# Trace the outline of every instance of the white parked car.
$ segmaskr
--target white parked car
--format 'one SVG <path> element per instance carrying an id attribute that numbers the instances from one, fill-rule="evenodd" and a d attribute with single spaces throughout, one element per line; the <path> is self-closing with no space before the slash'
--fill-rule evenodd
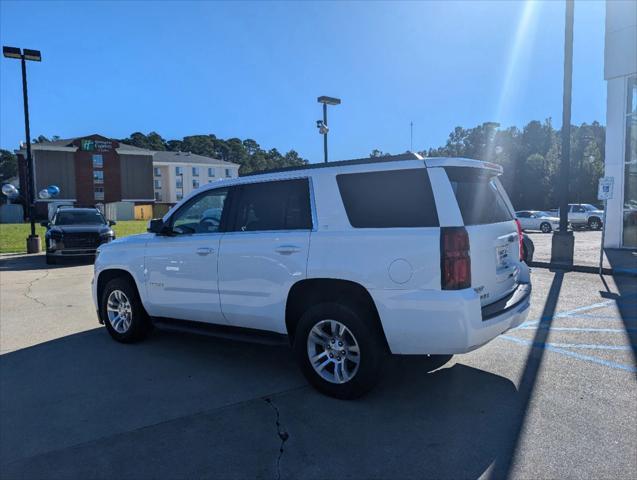
<path id="1" fill-rule="evenodd" d="M 569 224 L 574 228 L 589 228 L 593 230 L 600 230 L 602 227 L 603 211 L 590 204 L 569 204 L 568 219 Z M 555 214 L 555 216 L 559 217 L 559 208 L 551 211 Z"/>
<path id="2" fill-rule="evenodd" d="M 274 339 L 289 342 L 307 380 L 323 393 L 341 398 L 354 398 L 374 386 L 385 354 L 401 354 L 441 356 L 472 351 L 526 320 L 531 290 L 528 267 L 521 259 L 521 234 L 508 198 L 499 181 L 501 167 L 479 161 L 451 158 L 422 158 L 412 153 L 401 156 L 314 165 L 217 182 L 192 193 L 161 218 L 150 222 L 149 233 L 122 238 L 101 247 L 95 265 L 93 295 L 99 318 L 115 341 L 136 342 L 148 334 L 152 326 L 268 341 Z M 222 208 L 220 222 L 211 221 L 206 211 Z"/>
<path id="3" fill-rule="evenodd" d="M 526 231 L 537 230 L 547 234 L 553 230 L 559 230 L 559 217 L 556 217 L 547 212 L 531 210 L 524 210 L 515 212 L 523 230 Z"/>

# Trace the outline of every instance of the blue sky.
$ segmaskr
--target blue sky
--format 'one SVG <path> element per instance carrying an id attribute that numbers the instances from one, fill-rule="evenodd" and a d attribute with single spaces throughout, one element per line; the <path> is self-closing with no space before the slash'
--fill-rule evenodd
<path id="1" fill-rule="evenodd" d="M 395 154 L 409 149 L 409 122 L 414 121 L 414 150 L 442 145 L 455 125 L 469 127 L 487 121 L 497 121 L 506 127 L 552 116 L 555 127 L 561 126 L 564 18 L 564 2 L 480 1 L 450 2 L 324 2 L 312 3 L 234 2 L 28 2 L 0 1 L 0 39 L 2 44 L 42 50 L 43 63 L 28 63 L 32 135 L 69 137 L 97 133 L 119 139 L 135 131 L 156 131 L 169 140 L 187 135 L 215 133 L 218 137 L 253 138 L 265 148 L 294 149 L 311 161 L 322 161 L 322 141 L 314 124 L 321 116 L 317 95 L 339 96 L 344 103 L 329 110 L 331 160 L 367 156 L 374 147 Z M 605 121 L 605 83 L 603 79 L 604 2 L 579 0 L 576 4 L 573 97 L 573 123 Z M 24 137 L 19 62 L 3 58 L 0 62 L 0 147 L 13 150 Z"/>

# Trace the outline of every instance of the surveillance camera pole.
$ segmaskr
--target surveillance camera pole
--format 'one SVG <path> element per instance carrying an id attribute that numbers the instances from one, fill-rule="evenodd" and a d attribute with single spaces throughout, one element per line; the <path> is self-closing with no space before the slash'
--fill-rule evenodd
<path id="1" fill-rule="evenodd" d="M 328 161 L 328 141 L 327 134 L 328 136 L 328 132 L 327 129 L 323 135 L 324 137 L 324 162 L 327 163 Z M 327 103 L 323 103 L 323 123 L 326 127 L 328 125 L 327 120 Z"/>
<path id="2" fill-rule="evenodd" d="M 23 89 L 24 117 L 25 121 L 26 149 L 27 157 L 27 179 L 26 184 L 27 190 L 27 194 L 26 198 L 27 202 L 27 214 L 30 221 L 31 234 L 29 238 L 37 238 L 35 230 L 35 221 L 33 212 L 34 194 L 34 184 L 33 186 L 34 170 L 31 149 L 29 113 L 28 104 L 27 76 L 26 69 L 26 61 L 23 54 L 21 58 L 22 83 Z"/>

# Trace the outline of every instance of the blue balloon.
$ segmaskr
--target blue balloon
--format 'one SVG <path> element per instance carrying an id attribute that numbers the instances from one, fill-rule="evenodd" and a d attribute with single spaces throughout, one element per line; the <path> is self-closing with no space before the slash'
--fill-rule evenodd
<path id="1" fill-rule="evenodd" d="M 54 185 L 50 185 L 46 189 L 51 197 L 54 197 L 60 194 L 60 189 L 58 186 Z"/>

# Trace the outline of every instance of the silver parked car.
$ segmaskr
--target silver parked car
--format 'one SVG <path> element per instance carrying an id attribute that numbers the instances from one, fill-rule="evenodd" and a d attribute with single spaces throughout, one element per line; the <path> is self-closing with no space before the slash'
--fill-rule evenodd
<path id="1" fill-rule="evenodd" d="M 526 210 L 522 211 L 517 211 L 515 216 L 519 219 L 522 229 L 526 231 L 537 230 L 546 233 L 559 229 L 559 218 L 547 212 L 541 211 Z"/>

